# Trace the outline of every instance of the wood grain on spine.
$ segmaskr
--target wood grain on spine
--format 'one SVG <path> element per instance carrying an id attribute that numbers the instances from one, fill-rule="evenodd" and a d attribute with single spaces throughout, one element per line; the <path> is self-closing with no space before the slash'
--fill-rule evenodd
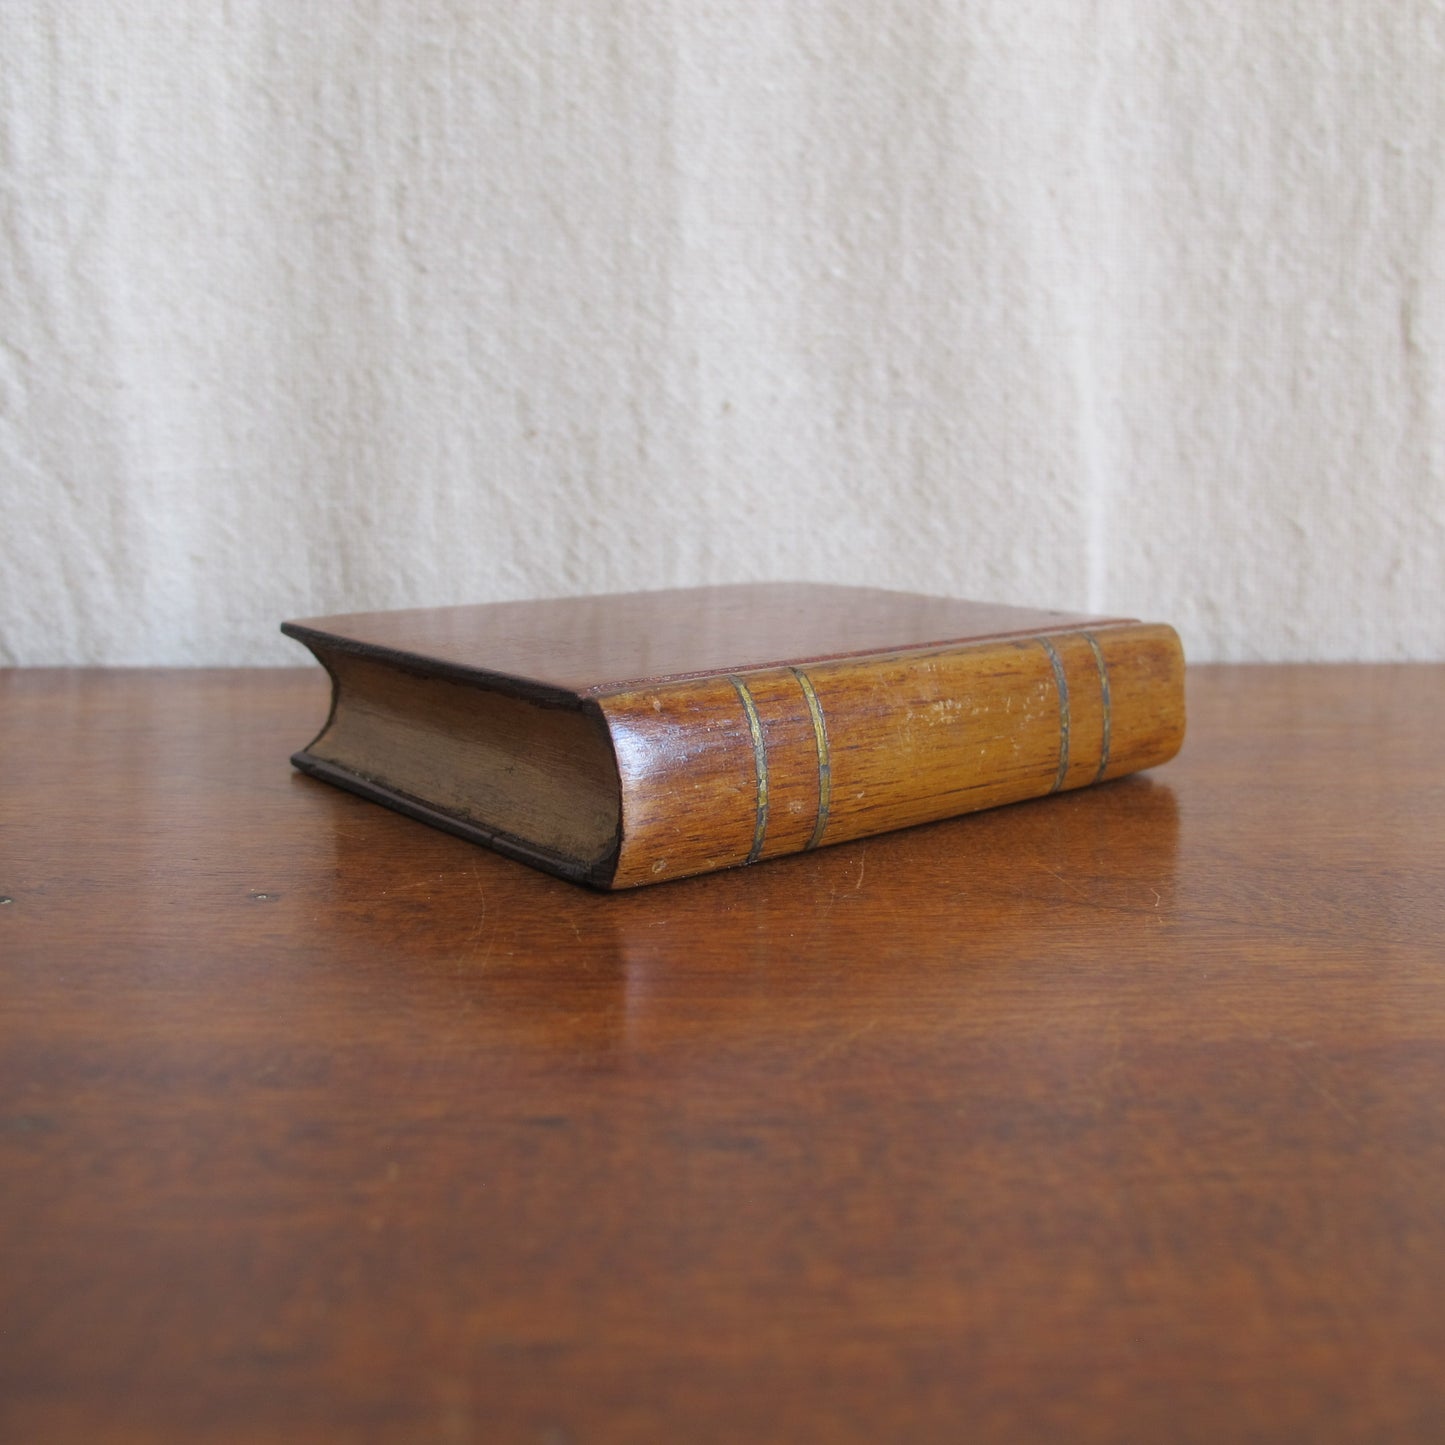
<path id="1" fill-rule="evenodd" d="M 599 699 L 616 747 L 622 790 L 623 842 L 612 886 L 623 887 L 702 872 L 935 820 L 1085 784 L 1166 761 L 1182 743 L 1182 656 L 1177 637 L 1169 627 L 1130 625 L 986 644 L 844 659 L 623 691 Z"/>

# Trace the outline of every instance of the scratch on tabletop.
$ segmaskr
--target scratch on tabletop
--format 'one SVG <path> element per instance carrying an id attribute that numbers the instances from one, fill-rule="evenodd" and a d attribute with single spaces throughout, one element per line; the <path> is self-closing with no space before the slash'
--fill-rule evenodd
<path id="1" fill-rule="evenodd" d="M 413 882 L 404 884 L 389 890 L 382 890 L 383 896 L 393 895 L 425 887 L 431 887 L 431 880 L 424 877 Z M 440 873 L 437 878 L 444 877 Z"/>
<path id="2" fill-rule="evenodd" d="M 842 891 L 856 893 L 861 889 L 866 870 L 866 864 L 867 842 L 861 845 L 858 856 L 858 872 L 851 889 L 845 889 Z M 838 901 L 840 891 L 838 887 L 830 885 L 827 902 L 830 907 Z"/>
<path id="3" fill-rule="evenodd" d="M 476 961 L 480 938 L 486 926 L 487 914 L 486 894 L 481 882 L 477 865 L 474 861 L 471 866 L 471 873 L 480 899 L 480 915 L 465 944 L 466 957 L 458 962 L 458 972 L 464 964 L 476 962 L 478 967 L 485 969 L 489 961 L 495 940 L 495 930 L 487 937 L 485 949 L 480 960 Z"/>
<path id="4" fill-rule="evenodd" d="M 1061 884 L 1086 902 L 1091 901 L 1088 893 L 1067 879 L 1057 870 L 1045 866 L 1044 871 L 1050 874 Z"/>

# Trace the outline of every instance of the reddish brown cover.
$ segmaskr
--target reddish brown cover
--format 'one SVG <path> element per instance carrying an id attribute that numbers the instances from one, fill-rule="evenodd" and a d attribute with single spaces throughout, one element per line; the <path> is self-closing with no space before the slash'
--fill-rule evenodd
<path id="1" fill-rule="evenodd" d="M 871 588 L 799 582 L 767 582 L 568 598 L 387 611 L 304 619 L 282 624 L 282 631 L 304 642 L 308 635 L 370 651 L 415 657 L 444 670 L 505 677 L 580 696 L 593 696 L 640 683 L 748 671 L 764 667 L 1109 625 L 1126 620 L 968 601 Z"/>

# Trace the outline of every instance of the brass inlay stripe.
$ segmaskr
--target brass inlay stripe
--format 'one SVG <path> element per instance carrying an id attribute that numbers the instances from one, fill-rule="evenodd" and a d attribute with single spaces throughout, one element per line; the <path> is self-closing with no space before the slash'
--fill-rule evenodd
<path id="1" fill-rule="evenodd" d="M 757 797 L 755 831 L 751 849 L 745 861 L 748 865 L 756 862 L 761 854 L 767 828 L 769 791 L 767 753 L 760 720 L 755 703 L 743 679 L 736 675 L 728 675 L 735 688 L 743 707 L 753 747 L 757 782 Z"/>
<path id="2" fill-rule="evenodd" d="M 814 687 L 805 672 L 795 666 L 789 669 L 797 679 L 805 697 L 812 723 L 817 751 L 819 775 L 819 805 L 814 829 L 804 851 L 815 848 L 821 840 L 827 826 L 830 804 L 831 778 L 830 751 L 825 721 Z"/>
<path id="3" fill-rule="evenodd" d="M 1102 780 L 1109 762 L 1111 737 L 1111 697 L 1108 671 L 1100 648 L 1093 634 L 1086 632 L 1082 634 L 1092 650 L 1099 676 L 1102 706 L 1102 738 L 1100 762 L 1092 782 L 1096 783 Z"/>
<path id="4" fill-rule="evenodd" d="M 1049 639 L 1040 636 L 1038 640 L 1046 652 L 1052 666 L 1058 694 L 1060 715 L 1060 738 L 1058 772 L 1049 793 L 1058 792 L 1062 787 L 1069 768 L 1070 718 L 1068 687 L 1062 663 L 1057 651 Z"/>

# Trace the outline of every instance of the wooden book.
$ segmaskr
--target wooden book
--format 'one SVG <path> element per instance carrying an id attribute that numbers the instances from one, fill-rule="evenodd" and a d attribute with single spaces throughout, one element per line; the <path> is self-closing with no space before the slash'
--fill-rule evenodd
<path id="1" fill-rule="evenodd" d="M 333 678 L 332 710 L 319 736 L 292 760 L 303 771 L 562 876 L 606 889 L 677 879 L 1104 781 L 1169 760 L 1181 746 L 1184 728 L 1183 657 L 1173 629 L 1127 619 L 1079 616 L 861 588 L 807 584 L 748 584 L 598 597 L 371 613 L 288 622 L 281 629 L 310 648 Z"/>

